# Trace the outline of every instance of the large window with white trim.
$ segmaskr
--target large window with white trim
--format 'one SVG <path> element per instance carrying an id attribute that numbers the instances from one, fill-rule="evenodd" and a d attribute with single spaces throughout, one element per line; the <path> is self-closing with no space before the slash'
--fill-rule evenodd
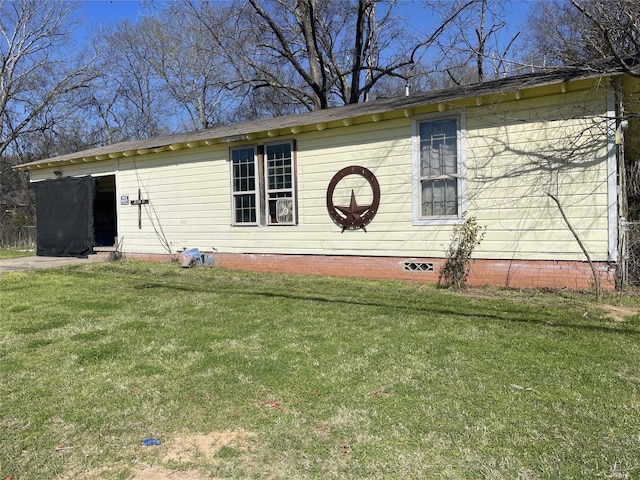
<path id="1" fill-rule="evenodd" d="M 234 218 L 233 222 L 236 224 L 257 224 L 258 220 L 257 211 L 258 204 L 257 199 L 257 183 L 256 179 L 257 169 L 256 147 L 232 148 L 231 153 L 233 187 L 233 207 Z"/>
<path id="2" fill-rule="evenodd" d="M 294 142 L 288 141 L 253 146 L 233 147 L 230 154 L 232 167 L 232 194 L 233 224 L 238 225 L 295 225 L 297 217 L 296 212 Z"/>
<path id="3" fill-rule="evenodd" d="M 464 135 L 461 127 L 462 119 L 461 115 L 420 120 L 415 122 L 414 145 L 414 223 L 427 223 L 440 222 L 447 223 L 458 220 L 464 212 L 464 194 L 465 188 L 464 179 L 463 144 Z"/>
<path id="4" fill-rule="evenodd" d="M 293 153 L 291 143 L 284 143 L 280 144 L 270 144 L 265 146 L 265 183 L 266 199 L 268 210 L 267 223 L 272 224 L 293 224 L 295 219 L 294 210 L 294 202 Z"/>

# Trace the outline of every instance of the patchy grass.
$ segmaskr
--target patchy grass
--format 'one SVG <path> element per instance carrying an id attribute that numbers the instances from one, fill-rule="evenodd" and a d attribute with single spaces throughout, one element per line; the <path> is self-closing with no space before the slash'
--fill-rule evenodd
<path id="1" fill-rule="evenodd" d="M 35 248 L 25 247 L 0 247 L 0 259 L 6 259 L 23 257 L 28 256 L 35 256 L 36 252 Z"/>
<path id="2" fill-rule="evenodd" d="M 461 293 L 418 284 L 260 274 L 123 261 L 3 275 L 0 279 L 0 478 L 42 479 L 373 478 L 503 479 L 640 478 L 640 299 L 610 295 L 605 305 L 593 305 L 590 296 L 577 293 L 475 289 Z M 140 442 L 149 436 L 161 440 L 161 446 L 144 447 Z"/>

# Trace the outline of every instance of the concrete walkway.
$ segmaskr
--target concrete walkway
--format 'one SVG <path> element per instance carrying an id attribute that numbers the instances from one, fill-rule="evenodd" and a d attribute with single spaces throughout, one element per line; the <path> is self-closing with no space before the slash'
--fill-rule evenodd
<path id="1" fill-rule="evenodd" d="M 88 256 L 88 258 L 64 257 L 53 257 L 33 256 L 8 259 L 0 259 L 0 274 L 15 271 L 19 271 L 57 267 L 100 261 L 105 261 L 109 256 L 93 254 Z"/>

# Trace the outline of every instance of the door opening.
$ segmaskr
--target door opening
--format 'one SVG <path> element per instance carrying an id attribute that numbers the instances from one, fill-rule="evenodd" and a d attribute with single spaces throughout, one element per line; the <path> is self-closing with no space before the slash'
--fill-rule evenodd
<path id="1" fill-rule="evenodd" d="M 115 175 L 107 175 L 105 176 L 96 177 L 97 183 L 96 195 L 94 205 L 94 230 L 95 246 L 100 247 L 104 247 L 115 246 L 117 242 L 116 237 L 118 236 L 117 229 L 116 198 L 116 188 Z"/>

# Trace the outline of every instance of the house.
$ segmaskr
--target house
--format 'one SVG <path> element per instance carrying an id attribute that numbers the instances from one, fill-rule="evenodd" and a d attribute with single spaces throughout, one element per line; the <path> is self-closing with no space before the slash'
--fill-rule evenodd
<path id="1" fill-rule="evenodd" d="M 212 252 L 215 266 L 319 275 L 340 275 L 436 282 L 455 226 L 472 215 L 485 230 L 484 241 L 475 249 L 468 283 L 526 287 L 589 287 L 593 277 L 583 250 L 566 222 L 571 225 L 596 267 L 604 286 L 612 288 L 621 257 L 621 228 L 626 206 L 624 189 L 619 188 L 624 171 L 624 153 L 624 137 L 640 135 L 636 114 L 640 109 L 640 79 L 609 62 L 595 67 L 567 68 L 506 78 L 471 86 L 391 98 L 279 118 L 223 126 L 199 132 L 121 143 L 24 164 L 15 168 L 29 171 L 37 194 L 39 254 L 89 254 L 94 245 L 118 245 L 126 257 L 158 260 L 169 259 L 187 247 Z M 628 64 L 637 69 L 637 57 Z"/>

